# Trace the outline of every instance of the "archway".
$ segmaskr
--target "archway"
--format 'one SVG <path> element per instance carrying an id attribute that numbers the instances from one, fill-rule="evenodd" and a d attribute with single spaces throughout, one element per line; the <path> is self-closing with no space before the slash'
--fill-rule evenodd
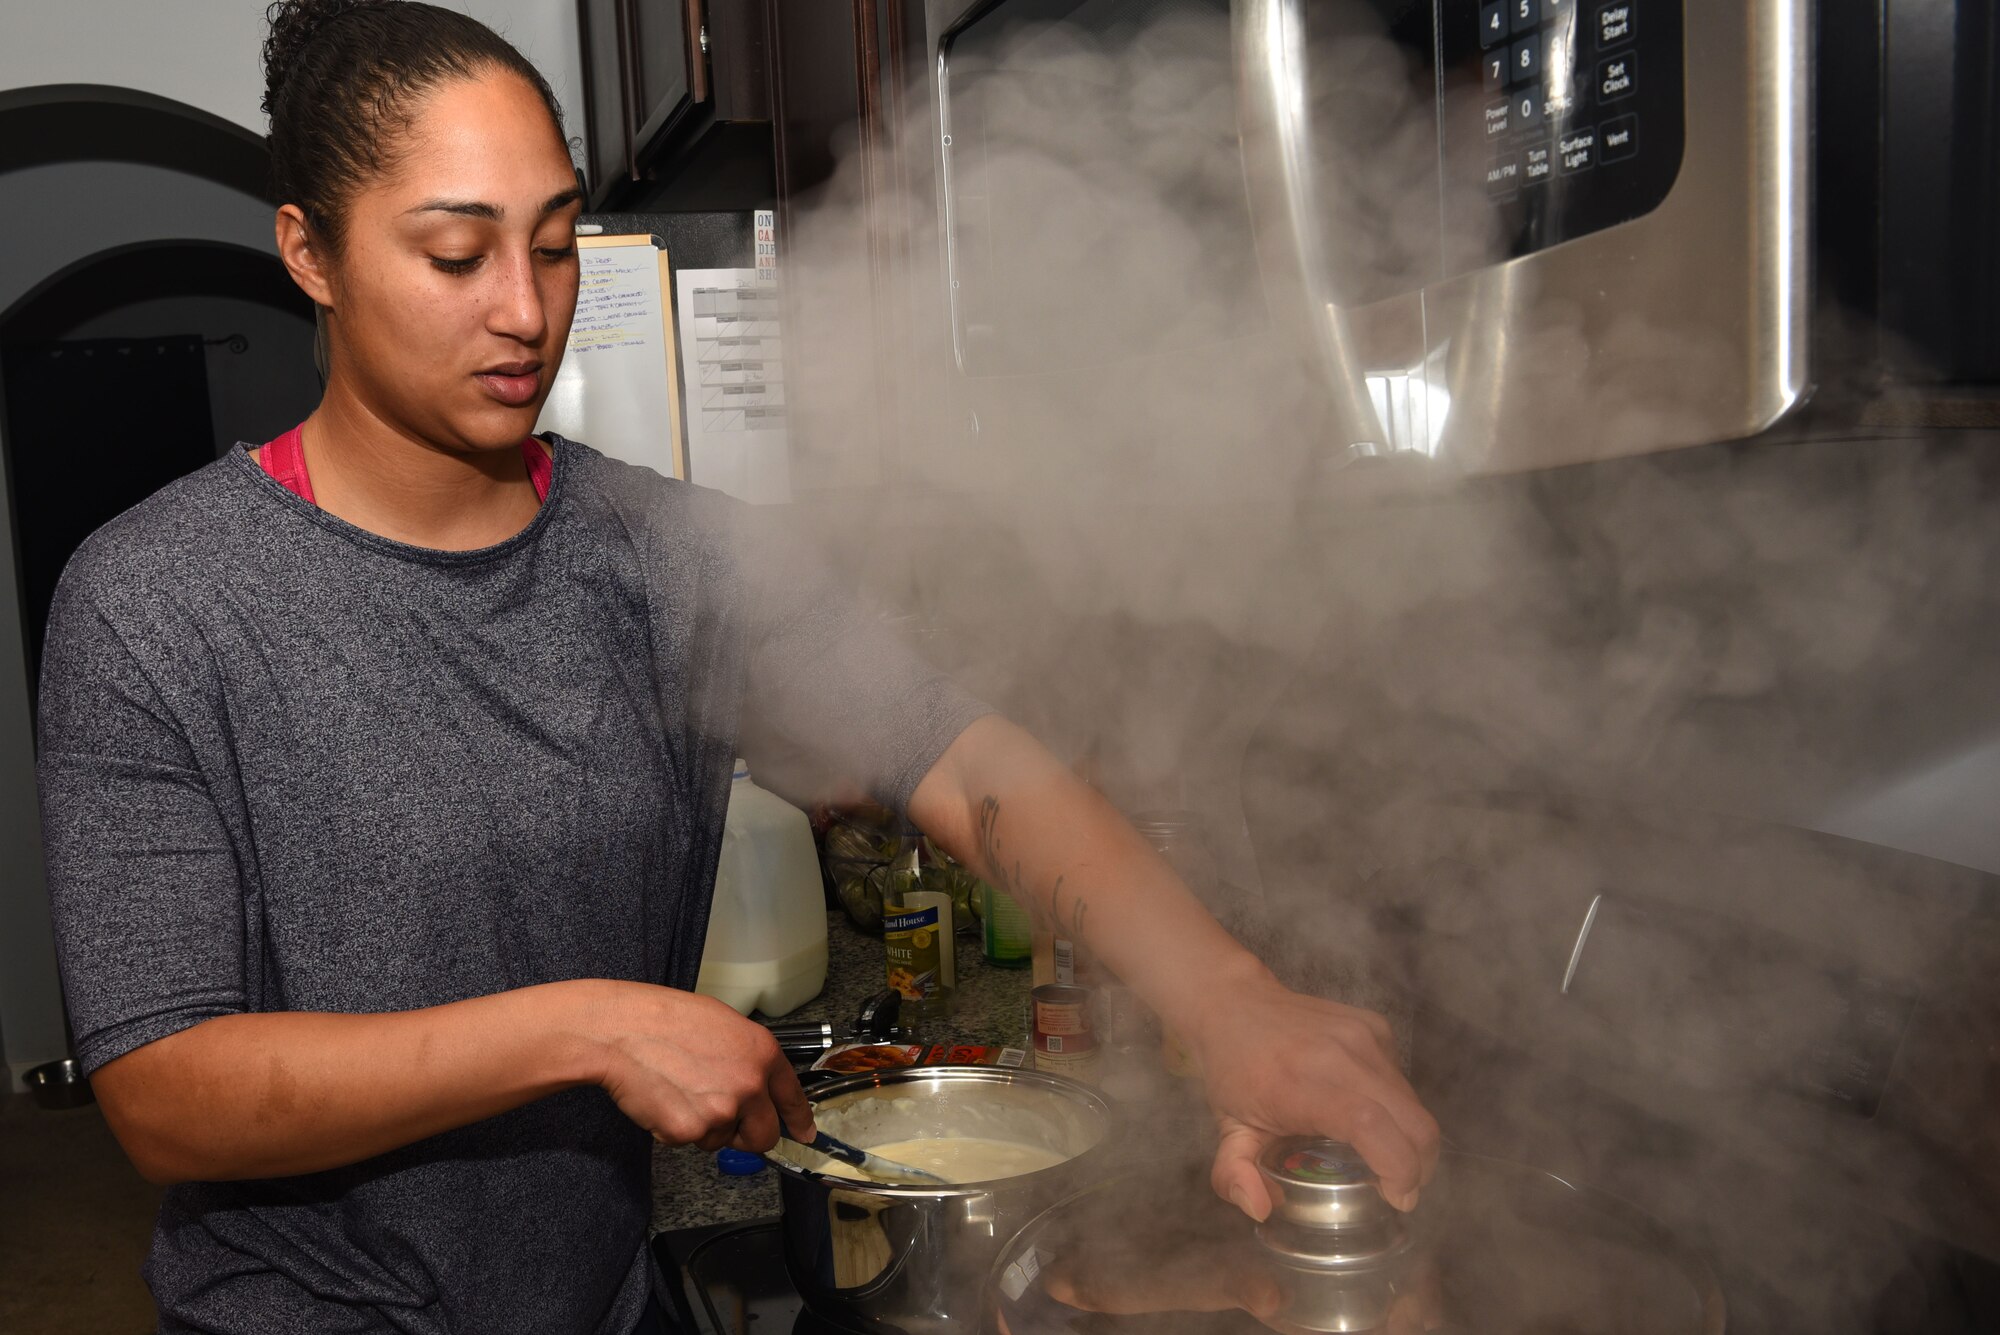
<path id="1" fill-rule="evenodd" d="M 15 873 L 0 881 L 0 1043 L 15 1074 L 67 1051 L 37 834 L 29 646 L 40 638 L 48 590 L 75 540 L 180 471 L 214 458 L 218 435 L 263 439 L 309 412 L 318 392 L 310 360 L 310 307 L 289 286 L 272 248 L 267 151 L 261 136 L 191 106 L 131 89 L 76 84 L 0 91 L 0 185 L 9 203 L 0 221 L 0 347 L 88 338 L 103 347 L 161 345 L 166 334 L 194 344 L 187 363 L 206 371 L 197 431 L 162 402 L 147 432 L 84 425 L 82 413 L 132 395 L 88 393 L 61 420 L 67 430 L 8 431 L 12 406 L 0 401 L 0 456 L 11 475 L 0 511 L 0 588 L 20 595 L 0 594 L 0 862 Z M 157 428 L 172 418 L 184 440 L 168 445 Z M 243 335 L 244 353 L 231 353 L 229 335 Z M 48 531 L 58 517 L 69 537 Z"/>
<path id="2" fill-rule="evenodd" d="M 95 85 L 45 85 L 0 92 L 0 180 L 41 205 L 32 224 L 17 210 L 0 247 L 0 454 L 7 466 L 7 521 L 21 595 L 23 665 L 32 697 L 47 596 L 75 544 L 96 526 L 238 438 L 265 439 L 299 420 L 318 399 L 311 363 L 311 307 L 284 273 L 270 244 L 269 157 L 263 137 L 197 108 L 135 89 Z"/>
<path id="3" fill-rule="evenodd" d="M 264 139 L 243 127 L 186 104 L 138 90 L 104 85 L 44 85 L 0 91 L 0 173 L 53 163 L 83 160 L 141 163 L 180 172 L 264 198 L 269 196 L 269 157 Z"/>

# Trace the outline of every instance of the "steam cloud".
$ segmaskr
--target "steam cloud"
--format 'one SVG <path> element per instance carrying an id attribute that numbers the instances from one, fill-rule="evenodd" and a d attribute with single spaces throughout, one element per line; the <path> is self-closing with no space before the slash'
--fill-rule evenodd
<path id="1" fill-rule="evenodd" d="M 2000 1176 L 1996 903 L 1990 883 L 1968 871 L 1805 833 L 1886 775 L 1920 770 L 2000 725 L 1990 666 L 2000 645 L 1994 458 L 1968 445 L 1852 429 L 1501 478 L 1459 478 L 1415 455 L 1351 465 L 1323 384 L 1250 249 L 1225 15 L 1160 22 L 1024 28 L 952 61 L 950 179 L 898 179 L 858 150 L 795 215 L 786 248 L 803 514 L 885 604 L 929 619 L 941 663 L 1071 759 L 1088 759 L 1118 806 L 1199 811 L 1224 883 L 1203 888 L 1224 918 L 1297 984 L 1383 1009 L 1418 1035 L 1413 1070 L 1457 1143 L 1579 1174 L 1653 1208 L 1726 1263 L 1742 1313 L 1786 1313 L 1816 1330 L 1899 1329 L 1950 1244 L 1994 1256 Z M 1430 247 L 1479 242 L 1496 224 L 1475 201 L 1454 196 L 1440 218 L 1425 153 L 1430 93 L 1379 30 L 1353 29 L 1318 57 L 1341 71 L 1338 108 L 1381 152 L 1343 158 L 1337 234 L 1351 291 L 1404 282 Z M 1719 350 L 1674 344 L 1636 313 L 1601 352 L 1657 365 L 1656 385 L 1638 400 L 1547 403 L 1549 418 L 1612 440 L 1698 404 Z M 1882 1059 L 1880 1105 L 1825 1089 L 1828 1048 Z M 1599 895 L 1605 936 L 1561 992 L 1574 937 Z M 871 221 L 895 285 L 853 258 Z M 1558 321 L 1525 372 L 1571 355 Z M 919 116 L 899 132 L 920 147 L 933 131 Z"/>

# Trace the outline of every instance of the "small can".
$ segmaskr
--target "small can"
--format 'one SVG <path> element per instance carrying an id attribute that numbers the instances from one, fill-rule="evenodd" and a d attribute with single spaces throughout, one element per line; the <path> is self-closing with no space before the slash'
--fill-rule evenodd
<path id="1" fill-rule="evenodd" d="M 1032 989 L 1033 1026 L 1032 1045 L 1036 1069 L 1092 1082 L 1097 1078 L 1101 1063 L 1099 1044 L 1091 1022 L 1092 989 L 1062 984 L 1046 984 Z"/>

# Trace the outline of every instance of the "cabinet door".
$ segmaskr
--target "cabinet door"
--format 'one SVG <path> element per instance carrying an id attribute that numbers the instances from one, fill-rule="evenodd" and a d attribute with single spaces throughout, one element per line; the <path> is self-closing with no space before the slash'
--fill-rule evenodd
<path id="1" fill-rule="evenodd" d="M 613 184 L 633 177 L 631 118 L 626 72 L 626 32 L 623 0 L 579 0 L 578 9 L 584 60 L 585 128 L 588 140 L 589 187 L 593 203 L 600 202 Z"/>
<path id="2" fill-rule="evenodd" d="M 689 6 L 686 0 L 624 0 L 628 18 L 628 34 L 632 54 L 631 125 L 633 143 L 644 147 L 676 117 L 690 98 Z"/>

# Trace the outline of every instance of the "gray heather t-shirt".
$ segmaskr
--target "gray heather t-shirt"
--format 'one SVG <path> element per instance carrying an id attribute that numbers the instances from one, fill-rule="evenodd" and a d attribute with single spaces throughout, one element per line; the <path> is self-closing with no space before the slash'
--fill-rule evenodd
<path id="1" fill-rule="evenodd" d="M 88 1069 L 209 1018 L 244 1011 L 384 1012 L 424 1007 L 558 979 L 615 978 L 691 987 L 702 949 L 740 718 L 748 712 L 899 804 L 981 707 L 902 648 L 884 641 L 747 507 L 555 438 L 553 488 L 529 528 L 498 546 L 463 554 L 423 550 L 371 535 L 313 507 L 271 480 L 242 448 L 153 496 L 91 537 L 66 569 L 51 616 L 41 688 L 40 779 L 54 919 L 79 1056 Z M 625 1333 L 645 1305 L 650 1139 L 593 1088 L 574 1090 L 351 1167 L 287 1180 L 182 1185 L 167 1192 L 146 1270 L 167 1332 Z"/>

